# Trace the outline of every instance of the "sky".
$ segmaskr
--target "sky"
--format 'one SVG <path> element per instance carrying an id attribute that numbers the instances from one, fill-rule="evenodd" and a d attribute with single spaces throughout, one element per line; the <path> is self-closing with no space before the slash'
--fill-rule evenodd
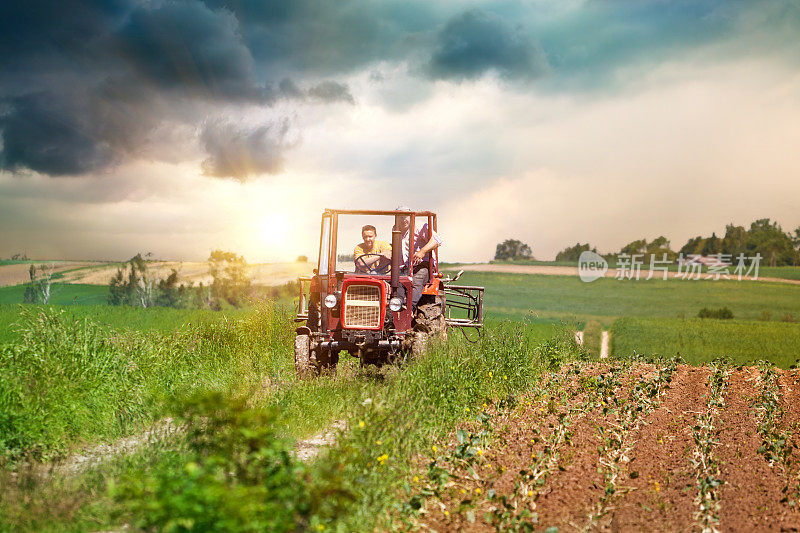
<path id="1" fill-rule="evenodd" d="M 797 1 L 540 0 L 483 2 L 400 0 L 196 0 L 174 1 L 150 0 L 7 0 L 0 5 L 0 259 L 22 252 L 36 259 L 126 259 L 140 252 L 168 260 L 203 260 L 216 248 L 242 253 L 250 261 L 287 261 L 303 254 L 316 258 L 320 215 L 324 208 L 393 209 L 399 205 L 438 212 L 443 261 L 491 260 L 497 243 L 510 237 L 529 243 L 536 258 L 548 260 L 567 245 L 586 241 L 607 253 L 637 239 L 666 235 L 677 249 L 692 236 L 724 233 L 726 223 L 743 225 L 768 216 L 789 231 L 800 226 L 800 7 Z"/>

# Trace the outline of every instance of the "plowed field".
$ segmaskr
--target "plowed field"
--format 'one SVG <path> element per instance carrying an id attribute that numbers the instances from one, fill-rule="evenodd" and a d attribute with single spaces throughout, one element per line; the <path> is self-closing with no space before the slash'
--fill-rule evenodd
<path id="1" fill-rule="evenodd" d="M 576 365 L 550 378 L 544 387 L 518 400 L 514 406 L 487 406 L 474 423 L 466 425 L 429 458 L 429 466 L 417 479 L 419 494 L 425 496 L 418 527 L 438 531 L 546 530 L 556 525 L 559 531 L 596 530 L 619 531 L 764 531 L 799 530 L 800 449 L 796 446 L 800 421 L 800 374 L 796 371 L 782 371 L 770 366 L 734 367 L 721 364 L 699 367 L 667 362 L 655 364 L 613 362 L 609 364 Z"/>

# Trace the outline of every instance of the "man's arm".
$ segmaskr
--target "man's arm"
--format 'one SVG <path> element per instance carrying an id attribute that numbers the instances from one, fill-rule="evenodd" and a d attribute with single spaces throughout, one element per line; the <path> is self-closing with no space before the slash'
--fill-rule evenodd
<path id="1" fill-rule="evenodd" d="M 435 231 L 431 230 L 431 237 L 425 245 L 413 255 L 413 263 L 417 263 L 423 260 L 426 254 L 433 250 L 437 249 L 442 243 L 441 239 Z"/>
<path id="2" fill-rule="evenodd" d="M 381 259 L 381 257 L 377 255 L 369 255 L 361 259 L 360 263 L 367 267 L 371 266 Z M 366 254 L 360 246 L 356 246 L 354 250 L 354 261 Z"/>

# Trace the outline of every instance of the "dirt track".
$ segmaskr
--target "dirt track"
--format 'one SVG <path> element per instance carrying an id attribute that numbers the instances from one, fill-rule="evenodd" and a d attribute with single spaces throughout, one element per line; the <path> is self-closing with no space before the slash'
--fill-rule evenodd
<path id="1" fill-rule="evenodd" d="M 0 265 L 0 286 L 5 286 L 21 284 L 29 281 L 29 273 L 30 263 L 18 263 L 20 264 Z M 56 261 L 50 262 L 45 261 L 33 263 L 37 268 L 41 265 L 46 267 L 48 270 L 52 269 L 52 273 L 58 273 L 68 270 L 97 265 L 102 265 L 102 263 L 92 262 L 62 261 Z"/>
<path id="2" fill-rule="evenodd" d="M 469 264 L 449 267 L 443 269 L 453 271 L 462 270 L 474 272 L 487 272 L 521 274 L 528 274 L 570 276 L 578 277 L 578 267 L 547 265 L 512 265 L 490 264 Z M 756 281 L 785 283 L 790 284 L 800 285 L 800 280 L 794 280 L 759 276 Z M 616 270 L 610 268 L 603 276 L 607 278 L 613 278 L 617 275 Z M 667 272 L 668 278 L 681 278 L 682 274 L 675 272 Z M 639 278 L 643 280 L 649 275 L 647 269 L 643 268 Z M 660 272 L 655 272 L 652 279 L 661 279 L 664 274 Z M 738 281 L 738 277 L 731 275 L 728 280 Z M 751 276 L 742 276 L 742 280 L 751 280 Z M 699 279 L 707 279 L 704 273 Z M 719 280 L 726 280 L 722 276 Z"/>
<path id="3" fill-rule="evenodd" d="M 273 286 L 282 285 L 290 281 L 295 281 L 300 276 L 310 275 L 313 267 L 312 263 L 266 263 L 248 265 L 248 272 L 253 283 L 258 285 Z M 116 273 L 118 268 L 115 264 L 108 265 L 90 262 L 54 262 L 54 272 L 62 272 L 68 270 L 79 269 L 65 273 L 57 282 L 99 285 L 107 285 Z M 148 262 L 148 275 L 160 279 L 165 279 L 173 269 L 178 270 L 180 283 L 207 284 L 213 280 L 208 273 L 208 264 L 204 262 Z M 29 278 L 29 264 L 18 264 L 16 265 L 0 265 L 0 286 L 14 285 L 27 282 Z M 51 264 L 43 261 L 44 265 Z"/>
<path id="4" fill-rule="evenodd" d="M 495 430 L 479 455 L 473 458 L 439 457 L 436 463 L 450 473 L 450 482 L 433 490 L 440 495 L 429 499 L 418 526 L 438 531 L 485 531 L 515 529 L 530 524 L 536 532 L 556 525 L 560 531 L 699 531 L 700 482 L 696 463 L 699 446 L 695 433 L 710 402 L 711 367 L 672 366 L 672 373 L 643 364 L 628 366 L 612 365 L 586 365 L 560 392 L 536 393 L 510 412 L 488 409 Z M 797 371 L 778 371 L 771 385 L 758 368 L 730 368 L 715 424 L 713 444 L 704 459 L 718 465 L 718 484 L 711 484 L 712 502 L 716 502 L 711 528 L 721 531 L 800 531 L 799 487 L 800 459 L 798 427 L 800 423 L 800 384 Z M 765 450 L 763 393 L 772 390 L 780 400 L 772 435 L 789 435 L 789 444 L 769 460 Z M 594 376 L 603 376 L 607 384 L 598 386 Z"/>

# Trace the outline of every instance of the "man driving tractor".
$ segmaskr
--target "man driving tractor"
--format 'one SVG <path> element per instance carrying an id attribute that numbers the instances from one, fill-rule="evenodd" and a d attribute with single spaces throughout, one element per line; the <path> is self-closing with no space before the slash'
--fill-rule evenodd
<path id="1" fill-rule="evenodd" d="M 483 327 L 483 287 L 453 285 L 461 272 L 453 278 L 444 276 L 438 269 L 438 247 L 444 242 L 437 234 L 437 215 L 429 211 L 412 211 L 404 206 L 392 211 L 325 209 L 321 217 L 319 261 L 312 277 L 301 278 L 296 321 L 304 324 L 296 327 L 295 348 L 295 367 L 300 377 L 316 375 L 325 370 L 335 370 L 342 352 L 359 359 L 361 365 L 403 362 L 408 357 L 421 354 L 429 338 L 444 335 L 448 327 Z M 374 225 L 353 225 L 349 231 L 340 233 L 340 224 L 355 216 L 383 217 L 384 222 L 392 221 L 391 244 L 377 240 L 377 231 Z M 363 242 L 354 248 L 355 273 L 337 256 L 337 243 L 357 227 L 361 227 Z"/>
<path id="2" fill-rule="evenodd" d="M 362 236 L 363 242 L 355 246 L 353 257 L 358 271 L 369 270 L 379 272 L 387 269 L 391 261 L 391 245 L 384 241 L 376 240 L 377 234 L 376 228 L 372 225 L 365 225 L 362 229 Z"/>

